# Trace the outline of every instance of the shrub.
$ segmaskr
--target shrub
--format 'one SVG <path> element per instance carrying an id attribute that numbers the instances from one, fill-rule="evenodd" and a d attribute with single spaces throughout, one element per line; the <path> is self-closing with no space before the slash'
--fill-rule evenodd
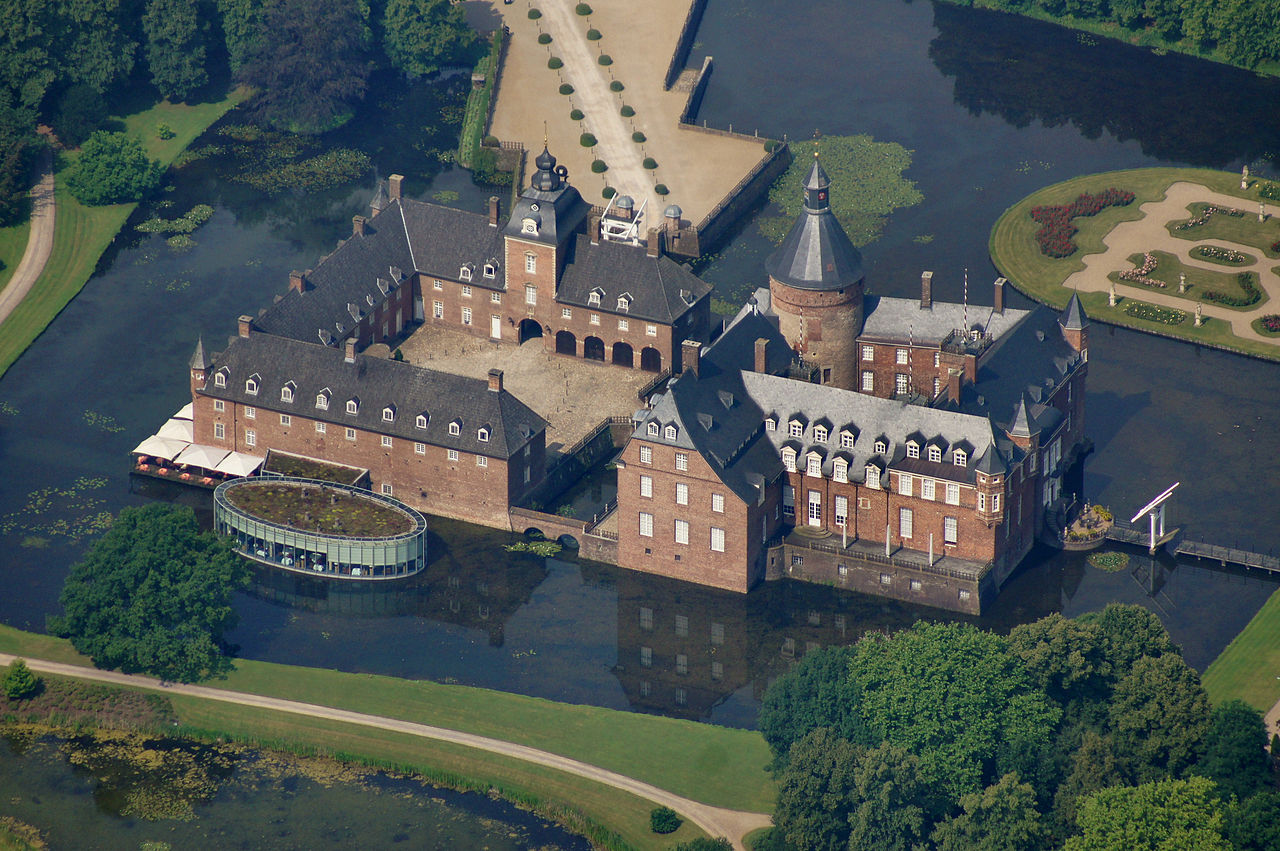
<path id="1" fill-rule="evenodd" d="M 646 141 L 646 137 L 644 133 L 637 131 L 632 134 L 633 142 L 639 143 L 643 143 Z"/>
<path id="2" fill-rule="evenodd" d="M 674 810 L 665 806 L 660 806 L 652 810 L 650 816 L 651 829 L 654 833 L 663 834 L 669 834 L 675 832 L 683 822 Z"/>
<path id="3" fill-rule="evenodd" d="M 499 139 L 493 135 L 487 135 L 483 137 L 481 144 L 486 147 L 499 147 L 500 145 Z"/>
<path id="4" fill-rule="evenodd" d="M 91 134 L 101 126 L 107 117 L 106 100 L 95 88 L 82 83 L 70 86 L 60 97 L 51 122 L 61 142 L 65 145 L 72 148 L 78 147 L 88 139 Z"/>
<path id="5" fill-rule="evenodd" d="M 593 173 L 600 174 L 604 173 L 608 168 L 607 164 L 602 159 L 594 159 L 591 165 L 591 170 Z"/>
<path id="6" fill-rule="evenodd" d="M 1260 197 L 1275 200 L 1280 200 L 1280 183 L 1268 181 L 1260 184 L 1258 188 Z"/>
<path id="7" fill-rule="evenodd" d="M 1187 314 L 1180 310 L 1164 308 L 1138 301 L 1130 301 L 1124 309 L 1127 314 L 1136 318 L 1173 326 L 1178 325 L 1185 321 Z"/>
<path id="8" fill-rule="evenodd" d="M 622 117 L 633 117 L 635 114 L 635 110 L 629 105 L 625 105 L 620 109 L 620 113 Z"/>
<path id="9" fill-rule="evenodd" d="M 654 188 L 655 193 L 661 196 L 669 195 L 669 189 L 665 184 L 659 183 Z"/>
<path id="10" fill-rule="evenodd" d="M 169 140 L 175 137 L 175 133 L 171 127 L 167 124 L 162 122 L 157 125 L 156 130 L 156 137 L 162 140 Z"/>
<path id="11" fill-rule="evenodd" d="M 583 133 L 580 137 L 580 145 L 589 148 L 593 147 L 599 142 L 594 135 L 590 133 Z"/>
<path id="12" fill-rule="evenodd" d="M 539 9 L 535 8 L 531 8 L 528 12 L 528 18 L 532 20 L 536 20 L 542 17 L 542 14 Z"/>
<path id="13" fill-rule="evenodd" d="M 624 85 L 619 81 L 615 81 L 617 80 L 611 82 L 609 86 L 610 90 L 615 93 L 621 93 L 624 89 Z"/>
<path id="14" fill-rule="evenodd" d="M 559 57 L 553 56 L 548 59 L 547 65 L 549 69 L 556 70 L 563 67 L 563 61 Z"/>
<path id="15" fill-rule="evenodd" d="M 393 360 L 400 362 L 405 362 L 405 357 L 401 348 L 397 347 L 393 354 Z"/>
<path id="16" fill-rule="evenodd" d="M 67 187 L 75 197 L 87 205 L 99 205 L 137 201 L 158 184 L 164 169 L 158 162 L 148 159 L 140 141 L 136 138 L 125 134 L 96 131 L 84 143 L 82 156 L 67 180 Z"/>
<path id="17" fill-rule="evenodd" d="M 1280 334 L 1280 315 L 1274 314 L 1269 314 L 1261 317 L 1259 321 L 1261 327 L 1264 332 L 1274 334 Z M 1280 750 L 1276 753 L 1280 754 Z"/>
<path id="18" fill-rule="evenodd" d="M 23 700 L 34 696 L 40 692 L 43 682 L 29 668 L 23 659 L 19 658 L 14 660 L 8 669 L 3 681 L 3 691 L 10 700 Z"/>
<path id="19" fill-rule="evenodd" d="M 1069 256 L 1077 250 L 1077 245 L 1070 239 L 1077 231 L 1071 220 L 1076 217 L 1093 216 L 1108 206 L 1126 206 L 1134 200 L 1134 193 L 1115 188 L 1109 188 L 1097 195 L 1081 194 L 1070 205 L 1044 205 L 1033 207 L 1030 212 L 1031 217 L 1043 226 L 1034 235 L 1043 255 L 1060 258 Z"/>
<path id="20" fill-rule="evenodd" d="M 599 40 L 603 37 L 600 31 L 594 28 L 589 28 L 586 34 L 586 39 L 593 41 Z"/>
<path id="21" fill-rule="evenodd" d="M 1262 292 L 1257 286 L 1255 273 L 1250 272 L 1242 272 L 1237 275 L 1237 281 L 1244 295 L 1230 294 L 1215 290 L 1205 292 L 1203 296 L 1204 300 L 1234 307 L 1247 307 L 1260 301 L 1262 297 Z"/>
<path id="22" fill-rule="evenodd" d="M 602 197 L 606 199 L 611 199 L 617 194 L 617 190 L 611 186 L 605 186 L 602 192 Z M 1280 319 L 1280 317 L 1276 318 Z"/>
<path id="23" fill-rule="evenodd" d="M 575 7 L 575 12 L 580 16 L 589 16 L 593 10 L 586 2 L 580 2 Z"/>
<path id="24" fill-rule="evenodd" d="M 562 95 L 571 95 L 574 91 L 573 86 L 567 83 L 563 83 L 559 88 L 559 93 Z"/>
<path id="25" fill-rule="evenodd" d="M 557 508 L 556 513 L 558 516 L 565 517 L 573 517 L 574 511 L 572 505 L 565 504 Z"/>
<path id="26" fill-rule="evenodd" d="M 537 42 L 542 45 L 550 44 L 553 38 L 547 33 L 542 33 L 537 37 Z"/>
<path id="27" fill-rule="evenodd" d="M 570 115 L 571 120 L 577 121 L 581 121 L 586 116 L 580 109 L 576 109 L 571 110 Z"/>
<path id="28" fill-rule="evenodd" d="M 602 66 L 609 66 L 613 63 L 612 57 L 606 54 L 601 54 L 598 59 L 598 64 Z"/>
<path id="29" fill-rule="evenodd" d="M 652 170 L 657 168 L 657 163 L 655 159 L 651 157 L 646 157 L 643 161 L 642 165 L 645 169 Z"/>
<path id="30" fill-rule="evenodd" d="M 776 150 L 782 144 L 777 140 L 767 140 L 764 145 L 764 150 L 769 153 L 771 153 Z"/>

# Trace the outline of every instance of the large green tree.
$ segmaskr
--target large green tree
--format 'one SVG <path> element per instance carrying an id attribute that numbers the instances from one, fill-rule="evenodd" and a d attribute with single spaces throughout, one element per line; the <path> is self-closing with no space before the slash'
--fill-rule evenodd
<path id="1" fill-rule="evenodd" d="M 33 131 L 34 117 L 30 111 L 15 109 L 0 102 L 0 227 L 13 224 L 25 217 L 28 212 L 27 192 L 31 167 L 41 144 Z"/>
<path id="2" fill-rule="evenodd" d="M 255 51 L 265 35 L 264 0 L 216 0 L 231 72 L 238 74 Z"/>
<path id="3" fill-rule="evenodd" d="M 1126 677 L 1117 684 L 1110 705 L 1110 721 L 1117 754 L 1130 775 L 1139 782 L 1158 780 L 1168 777 L 1180 777 L 1198 761 L 1209 720 L 1209 704 L 1198 675 L 1176 654 L 1170 653 L 1156 658 L 1145 656 L 1138 659 Z"/>
<path id="4" fill-rule="evenodd" d="M 1019 782 L 1017 774 L 1007 774 L 998 783 L 960 799 L 961 813 L 939 824 L 932 835 L 937 851 L 1038 851 L 1045 847 L 1048 837 L 1038 810 L 1035 791 L 1030 785 Z"/>
<path id="5" fill-rule="evenodd" d="M 848 847 L 850 831 L 849 819 L 855 790 L 855 770 L 865 750 L 823 727 L 812 731 L 792 745 L 786 767 L 779 775 L 779 790 L 774 820 L 790 847 L 821 851 L 842 851 Z"/>
<path id="6" fill-rule="evenodd" d="M 1280 791 L 1258 792 L 1232 808 L 1226 820 L 1226 834 L 1236 851 L 1274 851 L 1280 847 Z"/>
<path id="7" fill-rule="evenodd" d="M 256 104 L 266 118 L 278 127 L 301 132 L 317 132 L 333 127 L 364 97 L 371 66 L 366 50 L 368 27 L 356 3 L 321 0 L 268 0 L 264 8 L 264 32 L 271 34 L 254 42 L 240 71 L 240 77 L 261 89 Z"/>
<path id="8" fill-rule="evenodd" d="M 885 743 L 868 751 L 859 759 L 853 774 L 852 809 L 849 816 L 849 851 L 912 851 L 920 846 L 928 835 L 942 801 L 936 789 L 922 777 L 920 761 L 907 750 Z"/>
<path id="9" fill-rule="evenodd" d="M 1113 787 L 1099 791 L 1082 801 L 1077 821 L 1083 833 L 1067 840 L 1063 851 L 1232 851 L 1232 845 L 1224 837 L 1223 811 L 1212 781 L 1198 776 L 1184 780 L 1168 780 L 1131 787 Z"/>
<path id="10" fill-rule="evenodd" d="M 196 90 L 207 83 L 208 77 L 205 67 L 206 49 L 197 4 L 184 0 L 148 0 L 143 18 L 143 29 L 146 36 L 146 59 L 153 83 L 164 97 L 172 101 L 184 101 Z"/>
<path id="11" fill-rule="evenodd" d="M 1218 705 L 1212 710 L 1209 727 L 1204 740 L 1204 754 L 1195 772 L 1214 780 L 1224 793 L 1234 795 L 1241 800 L 1274 786 L 1270 755 L 1266 752 L 1267 732 L 1262 713 L 1238 699 Z"/>
<path id="12" fill-rule="evenodd" d="M 93 205 L 133 202 L 138 200 L 157 186 L 164 170 L 158 161 L 149 160 L 138 138 L 126 134 L 97 131 L 84 142 L 80 158 L 67 180 L 68 189 L 83 203 Z"/>
<path id="13" fill-rule="evenodd" d="M 850 741 L 865 741 L 866 737 L 849 684 L 850 663 L 856 651 L 849 647 L 828 647 L 809 652 L 783 677 L 776 681 L 764 695 L 757 723 L 764 737 L 780 760 L 785 757 L 793 743 L 817 728 L 826 727 Z"/>
<path id="14" fill-rule="evenodd" d="M 226 538 L 200 530 L 191 508 L 154 504 L 142 508 L 124 508 L 108 532 L 91 549 L 84 559 L 73 567 L 60 598 L 65 613 L 49 620 L 51 632 L 70 639 L 77 650 L 90 656 L 99 667 L 149 673 L 168 680 L 192 682 L 229 671 L 230 660 L 221 650 L 222 635 L 238 620 L 230 604 L 232 594 L 247 583 L 247 568 Z"/>
<path id="15" fill-rule="evenodd" d="M 393 66 L 412 76 L 424 76 L 436 72 L 444 64 L 463 58 L 476 41 L 476 34 L 466 23 L 461 5 L 444 0 L 387 0 L 384 16 L 384 49 Z"/>

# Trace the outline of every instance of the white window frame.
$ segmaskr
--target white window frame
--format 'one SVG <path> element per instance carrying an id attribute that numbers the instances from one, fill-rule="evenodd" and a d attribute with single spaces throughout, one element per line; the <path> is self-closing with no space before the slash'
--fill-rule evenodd
<path id="1" fill-rule="evenodd" d="M 675 455 L 675 469 L 679 471 L 688 471 L 688 453 L 678 452 Z"/>
<path id="2" fill-rule="evenodd" d="M 345 428 L 345 439 L 354 443 L 357 439 L 357 433 L 356 429 L 349 427 Z"/>
<path id="3" fill-rule="evenodd" d="M 784 465 L 784 469 L 788 472 L 796 472 L 796 455 L 795 450 L 789 447 L 784 447 L 781 452 L 781 458 Z"/>
<path id="4" fill-rule="evenodd" d="M 855 442 L 855 436 L 850 432 L 846 430 L 841 432 L 840 437 L 840 447 L 846 449 L 850 449 L 854 448 Z"/>
<path id="5" fill-rule="evenodd" d="M 462 307 L 461 312 L 461 321 L 464 326 L 472 326 L 472 309 L 469 307 Z"/>
<path id="6" fill-rule="evenodd" d="M 710 530 L 710 550 L 714 552 L 725 552 L 725 529 L 713 526 Z M 715 625 L 713 623 L 713 631 Z"/>
<path id="7" fill-rule="evenodd" d="M 287 414 L 280 414 L 280 425 L 285 427 L 291 426 L 291 415 Z"/>
<path id="8" fill-rule="evenodd" d="M 221 412 L 225 411 L 225 402 L 222 400 L 214 400 L 213 407 L 216 412 Z"/>
<path id="9" fill-rule="evenodd" d="M 936 483 L 934 479 L 921 479 L 920 493 L 920 497 L 925 500 L 934 501 L 936 498 Z"/>
<path id="10" fill-rule="evenodd" d="M 945 516 L 943 527 L 943 544 L 953 546 L 958 545 L 958 518 L 950 516 Z"/>
<path id="11" fill-rule="evenodd" d="M 358 401 L 351 399 L 346 402 L 346 413 L 350 415 L 356 415 L 359 411 L 359 405 Z"/>
<path id="12" fill-rule="evenodd" d="M 941 463 L 942 457 L 942 452 L 941 447 L 935 444 L 928 447 L 928 461 L 936 463 Z"/>
<path id="13" fill-rule="evenodd" d="M 458 450 L 454 449 L 447 449 L 447 460 L 451 462 L 457 462 L 460 456 Z"/>
<path id="14" fill-rule="evenodd" d="M 214 423 L 214 438 L 220 440 L 225 440 L 225 425 L 220 422 Z"/>
<path id="15" fill-rule="evenodd" d="M 676 440 L 678 435 L 678 428 L 673 424 L 668 424 L 664 430 L 664 437 L 668 440 Z"/>
<path id="16" fill-rule="evenodd" d="M 281 401 L 285 403 L 292 403 L 294 400 L 294 391 L 293 387 L 286 385 L 281 388 Z"/>
<path id="17" fill-rule="evenodd" d="M 256 431 L 252 429 L 246 429 L 244 435 L 244 441 L 246 446 L 253 447 L 257 446 L 256 435 Z"/>
<path id="18" fill-rule="evenodd" d="M 537 287 L 532 284 L 526 284 L 525 289 L 525 301 L 526 305 L 537 305 Z"/>
<path id="19" fill-rule="evenodd" d="M 896 348 L 895 355 L 895 365 L 906 365 L 909 361 L 909 350 L 906 348 Z"/>
<path id="20" fill-rule="evenodd" d="M 916 459 L 920 458 L 919 444 L 914 441 L 909 441 L 906 445 L 906 457 Z"/>
<path id="21" fill-rule="evenodd" d="M 913 476 L 905 474 L 899 475 L 899 493 L 903 496 L 909 497 L 913 496 L 913 489 L 914 481 Z"/>
<path id="22" fill-rule="evenodd" d="M 394 492 L 392 483 L 388 482 L 381 482 L 380 489 L 382 495 L 393 496 Z"/>
<path id="23" fill-rule="evenodd" d="M 638 455 L 640 463 L 648 464 L 652 463 L 652 447 L 640 445 Z"/>
<path id="24" fill-rule="evenodd" d="M 899 512 L 899 536 L 904 539 L 912 540 L 914 532 L 914 518 L 912 508 L 900 507 Z"/>
<path id="25" fill-rule="evenodd" d="M 788 424 L 788 434 L 792 437 L 803 437 L 804 431 L 804 424 L 797 420 L 791 420 Z"/>
<path id="26" fill-rule="evenodd" d="M 460 422 L 455 420 L 449 424 L 448 431 L 451 436 L 460 436 L 461 425 Z"/>
<path id="27" fill-rule="evenodd" d="M 867 464 L 865 470 L 865 484 L 869 489 L 881 490 L 880 476 L 880 472 L 879 468 L 872 464 Z"/>
<path id="28" fill-rule="evenodd" d="M 382 415 L 382 420 L 385 422 L 393 422 L 395 418 L 395 414 L 394 409 L 389 406 L 383 408 Z"/>
<path id="29" fill-rule="evenodd" d="M 874 346 L 863 344 L 861 350 L 862 360 L 867 361 L 872 361 L 874 358 Z"/>
<path id="30" fill-rule="evenodd" d="M 314 429 L 317 434 L 325 434 L 327 430 L 327 426 L 324 422 L 316 421 L 314 424 Z"/>
<path id="31" fill-rule="evenodd" d="M 487 468 L 488 466 L 488 457 L 477 453 L 476 458 L 476 467 Z"/>
<path id="32" fill-rule="evenodd" d="M 861 377 L 861 392 L 868 393 L 874 392 L 874 372 L 870 370 L 863 370 Z"/>
<path id="33" fill-rule="evenodd" d="M 689 541 L 689 525 L 688 521 L 677 518 L 674 522 L 674 542 L 679 545 L 688 545 Z"/>
<path id="34" fill-rule="evenodd" d="M 433 318 L 438 319 L 442 319 L 444 316 L 444 303 L 440 300 L 433 300 Z"/>
<path id="35" fill-rule="evenodd" d="M 426 444 L 419 442 L 415 442 L 414 447 L 415 454 L 420 455 L 426 455 Z"/>
<path id="36" fill-rule="evenodd" d="M 848 462 L 838 457 L 833 463 L 833 480 L 837 482 L 848 483 Z"/>
<path id="37" fill-rule="evenodd" d="M 415 424 L 416 428 L 425 429 L 428 424 L 428 417 L 424 414 L 419 414 L 415 420 Z"/>
<path id="38" fill-rule="evenodd" d="M 488 428 L 482 427 L 477 432 L 477 438 L 479 442 L 489 442 L 490 438 L 490 432 Z"/>
<path id="39" fill-rule="evenodd" d="M 649 512 L 639 512 L 638 519 L 638 536 L 652 538 L 653 536 L 653 525 L 654 515 Z"/>
<path id="40" fill-rule="evenodd" d="M 494 291 L 490 293 L 490 299 L 491 303 L 496 304 L 501 304 L 502 300 L 502 296 L 500 292 Z"/>
<path id="41" fill-rule="evenodd" d="M 816 453 L 808 453 L 806 460 L 806 475 L 810 477 L 821 478 L 822 476 L 821 470 L 822 460 L 820 456 Z"/>
<path id="42" fill-rule="evenodd" d="M 629 320 L 624 318 L 619 318 L 617 323 L 618 331 L 625 332 L 629 331 Z"/>
<path id="43" fill-rule="evenodd" d="M 245 406 L 243 410 L 245 419 L 256 419 L 256 408 L 251 406 Z"/>
<path id="44" fill-rule="evenodd" d="M 848 523 L 848 500 L 847 496 L 837 494 L 834 498 L 834 513 L 835 523 L 837 527 L 847 527 Z"/>
<path id="45" fill-rule="evenodd" d="M 385 448 L 393 448 L 393 438 L 388 435 L 381 435 L 381 446 Z"/>
<path id="46" fill-rule="evenodd" d="M 640 496 L 643 498 L 652 498 L 653 494 L 653 480 L 651 476 L 647 475 L 640 475 Z"/>
<path id="47" fill-rule="evenodd" d="M 955 483 L 947 483 L 945 491 L 945 500 L 948 505 L 960 505 L 960 486 Z"/>
<path id="48" fill-rule="evenodd" d="M 964 450 L 956 449 L 953 452 L 953 462 L 956 467 L 967 467 L 967 454 Z"/>
<path id="49" fill-rule="evenodd" d="M 689 503 L 689 487 L 687 483 L 681 482 L 677 482 L 675 488 L 675 500 L 677 505 L 687 506 Z"/>
<path id="50" fill-rule="evenodd" d="M 253 377 L 249 377 L 245 383 L 245 392 L 250 395 L 257 395 L 259 387 L 258 380 Z"/>
<path id="51" fill-rule="evenodd" d="M 815 442 L 819 442 L 824 443 L 828 441 L 829 435 L 829 431 L 825 426 L 815 425 L 813 438 Z"/>
<path id="52" fill-rule="evenodd" d="M 562 319 L 572 319 L 572 309 L 567 307 L 562 307 Z"/>
<path id="53" fill-rule="evenodd" d="M 657 336 L 657 326 L 653 324 L 646 324 L 646 336 L 655 337 Z"/>
<path id="54" fill-rule="evenodd" d="M 532 274 L 536 273 L 537 267 L 537 258 L 535 254 L 531 252 L 527 252 L 525 255 L 525 269 L 526 273 Z"/>
<path id="55" fill-rule="evenodd" d="M 716 513 L 724 513 L 725 509 L 724 499 L 724 495 L 720 493 L 713 493 L 711 496 L 711 510 Z"/>
<path id="56" fill-rule="evenodd" d="M 226 381 L 227 377 L 225 372 L 220 371 L 214 375 L 214 382 L 215 386 L 225 388 L 226 386 Z"/>

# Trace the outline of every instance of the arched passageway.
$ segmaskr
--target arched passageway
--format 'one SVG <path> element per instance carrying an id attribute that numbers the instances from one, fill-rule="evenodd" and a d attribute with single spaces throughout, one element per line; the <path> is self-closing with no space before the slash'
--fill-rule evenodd
<path id="1" fill-rule="evenodd" d="M 605 361 L 605 346 L 603 342 L 599 337 L 589 336 L 583 340 L 583 358 L 602 362 Z"/>
<path id="2" fill-rule="evenodd" d="M 662 368 L 662 357 L 660 352 L 656 349 L 652 347 L 646 347 L 641 352 L 640 365 L 642 370 L 655 373 L 660 372 Z"/>
<path id="3" fill-rule="evenodd" d="M 518 342 L 522 344 L 530 339 L 542 337 L 542 327 L 536 320 L 529 318 L 521 320 L 518 330 Z"/>
<path id="4" fill-rule="evenodd" d="M 576 337 L 572 332 L 563 330 L 556 333 L 555 340 L 555 353 L 576 356 L 577 354 L 577 342 Z"/>
<path id="5" fill-rule="evenodd" d="M 616 342 L 612 348 L 612 363 L 616 365 L 623 366 L 630 368 L 634 365 L 633 349 L 630 344 L 623 342 Z"/>

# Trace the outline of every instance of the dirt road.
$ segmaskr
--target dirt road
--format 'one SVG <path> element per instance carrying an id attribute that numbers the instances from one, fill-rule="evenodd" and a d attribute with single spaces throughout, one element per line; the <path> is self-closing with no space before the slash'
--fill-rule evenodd
<path id="1" fill-rule="evenodd" d="M 33 204 L 28 241 L 24 254 L 11 279 L 0 294 L 0 324 L 4 321 L 26 296 L 42 273 L 51 253 L 55 222 L 54 182 L 51 153 L 46 152 L 42 167 L 42 176 L 32 190 Z"/>

